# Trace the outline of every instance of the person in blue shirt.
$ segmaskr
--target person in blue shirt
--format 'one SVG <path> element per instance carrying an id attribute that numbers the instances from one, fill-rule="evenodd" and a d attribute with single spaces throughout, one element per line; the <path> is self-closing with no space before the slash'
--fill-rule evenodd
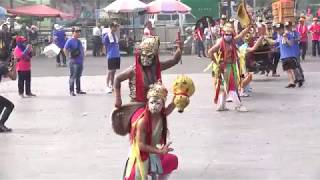
<path id="1" fill-rule="evenodd" d="M 80 40 L 79 40 L 81 32 L 81 30 L 79 27 L 76 27 L 72 28 L 72 38 L 68 39 L 64 47 L 64 51 L 66 55 L 69 59 L 70 76 L 69 83 L 70 96 L 75 96 L 74 89 L 74 83 L 76 83 L 76 93 L 79 94 L 86 94 L 86 92 L 82 91 L 81 88 L 80 77 L 81 79 L 83 69 L 84 53 L 84 49 Z"/>
<path id="2" fill-rule="evenodd" d="M 294 46 L 294 40 L 292 35 L 289 31 L 285 31 L 284 26 L 285 25 L 281 24 L 279 30 L 279 35 L 277 39 L 274 43 L 279 43 L 280 53 L 280 60 L 282 63 L 283 70 L 287 72 L 289 81 L 289 84 L 285 87 L 288 88 L 292 88 L 296 87 L 295 83 L 295 79 L 294 70 L 295 69 L 297 68 L 296 57 L 296 50 Z"/>
<path id="3" fill-rule="evenodd" d="M 115 74 L 117 69 L 120 69 L 120 54 L 119 43 L 119 39 L 116 34 L 117 30 L 118 31 L 119 26 L 116 22 L 112 22 L 110 26 L 110 32 L 106 33 L 103 38 L 103 40 L 106 50 L 108 65 L 108 71 L 106 83 L 107 83 L 107 93 L 112 93 L 113 89 Z"/>
<path id="4" fill-rule="evenodd" d="M 304 81 L 304 77 L 303 70 L 300 63 L 300 47 L 299 45 L 300 41 L 300 37 L 299 32 L 292 28 L 292 24 L 291 22 L 287 22 L 285 25 L 285 29 L 292 35 L 294 43 L 293 44 L 294 50 L 295 48 L 296 56 L 297 67 L 298 68 L 294 69 L 295 79 L 296 81 L 294 82 L 298 83 L 299 88 L 300 87 L 302 86 Z"/>
<path id="5" fill-rule="evenodd" d="M 64 66 L 62 67 L 66 67 L 66 56 L 63 50 L 64 47 L 66 42 L 66 34 L 62 26 L 55 24 L 54 27 L 55 28 L 53 32 L 53 40 L 54 44 L 55 44 L 61 49 L 60 52 L 56 57 L 56 59 L 57 67 Z M 62 58 L 62 64 L 61 61 L 61 56 Z"/>

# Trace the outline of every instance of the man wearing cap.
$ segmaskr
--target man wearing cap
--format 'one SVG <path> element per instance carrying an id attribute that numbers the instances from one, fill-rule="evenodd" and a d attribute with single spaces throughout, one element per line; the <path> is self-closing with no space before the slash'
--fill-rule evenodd
<path id="1" fill-rule="evenodd" d="M 317 55 L 316 51 L 318 51 L 318 55 L 320 56 L 320 43 L 319 45 L 320 37 L 320 24 L 318 23 L 318 19 L 319 18 L 315 17 L 313 18 L 313 22 L 309 29 L 309 32 L 310 30 L 312 37 L 311 35 L 312 41 L 312 55 L 315 56 Z"/>
<path id="2" fill-rule="evenodd" d="M 76 93 L 79 94 L 86 94 L 86 92 L 82 91 L 81 88 L 81 84 L 80 80 L 82 75 L 83 68 L 84 54 L 84 50 L 81 41 L 79 40 L 81 32 L 81 30 L 79 27 L 76 27 L 72 28 L 72 38 L 68 39 L 64 47 L 64 51 L 67 57 L 69 57 L 70 78 L 69 83 L 69 89 L 71 97 L 76 95 L 74 91 L 74 83 L 76 83 Z"/>
<path id="3" fill-rule="evenodd" d="M 289 84 L 285 87 L 288 88 L 294 88 L 296 87 L 295 83 L 295 79 L 294 70 L 295 69 L 297 68 L 296 53 L 297 55 L 296 49 L 293 47 L 294 41 L 292 34 L 287 31 L 285 33 L 284 29 L 284 25 L 282 24 L 281 23 L 279 30 L 279 35 L 276 41 L 271 41 L 271 40 L 268 42 L 275 44 L 276 42 L 279 43 L 280 51 L 280 61 L 282 62 L 283 70 L 287 72 L 288 76 Z"/>
<path id="4" fill-rule="evenodd" d="M 308 29 L 306 25 L 305 24 L 305 17 L 303 16 L 301 16 L 299 20 L 299 23 L 297 27 L 296 28 L 299 33 L 300 37 L 299 47 L 300 47 L 301 56 L 302 60 L 305 60 L 306 53 L 307 49 L 308 39 Z"/>
<path id="5" fill-rule="evenodd" d="M 299 84 L 298 85 L 300 88 L 303 84 L 304 80 L 303 70 L 300 63 L 300 52 L 299 43 L 300 39 L 299 32 L 292 28 L 292 22 L 286 22 L 285 24 L 285 28 L 286 32 L 288 32 L 293 38 L 293 43 L 292 48 L 293 48 L 296 55 L 295 57 L 297 65 L 297 67 L 295 70 L 294 68 L 295 82 Z"/>
<path id="6" fill-rule="evenodd" d="M 115 74 L 117 69 L 120 69 L 120 54 L 119 43 L 119 39 L 116 34 L 117 30 L 118 31 L 119 26 L 120 25 L 115 22 L 112 22 L 110 26 L 111 31 L 104 36 L 104 42 L 107 54 L 108 67 L 108 71 L 106 80 L 107 88 L 107 93 L 112 93 L 113 89 Z"/>
<path id="7" fill-rule="evenodd" d="M 66 34 L 62 26 L 55 24 L 54 27 L 55 29 L 53 33 L 53 40 L 56 45 L 61 49 L 59 54 L 56 57 L 56 66 L 58 67 L 62 66 L 66 67 L 66 56 L 63 50 L 64 47 L 66 42 Z M 61 60 L 61 56 L 62 58 L 62 63 Z"/>

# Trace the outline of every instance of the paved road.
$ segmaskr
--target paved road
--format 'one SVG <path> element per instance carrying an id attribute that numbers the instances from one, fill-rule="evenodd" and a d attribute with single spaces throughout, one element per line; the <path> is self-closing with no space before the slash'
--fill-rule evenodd
<path id="1" fill-rule="evenodd" d="M 320 66 L 319 59 L 309 58 L 303 65 L 307 81 L 303 88 L 289 89 L 283 88 L 287 83 L 285 74 L 281 73 L 281 78 L 274 78 L 257 75 L 253 84 L 254 92 L 251 97 L 243 99 L 245 104 L 252 111 L 248 113 L 237 113 L 232 110 L 228 112 L 221 113 L 215 112 L 212 100 L 212 87 L 210 74 L 201 72 L 209 61 L 197 59 L 193 57 L 185 57 L 183 63 L 168 71 L 163 76 L 165 85 L 171 90 L 171 83 L 177 74 L 184 73 L 192 77 L 196 85 L 196 91 L 187 110 L 182 114 L 175 112 L 169 116 L 170 139 L 179 158 L 179 168 L 170 178 L 179 180 L 192 179 L 198 180 L 202 179 L 263 180 L 293 179 L 314 180 L 320 179 L 319 169 L 320 165 L 319 141 L 320 131 L 319 111 Z M 115 135 L 112 131 L 108 118 L 113 107 L 114 97 L 106 94 L 104 82 L 105 60 L 101 58 L 89 58 L 86 63 L 86 69 L 84 73 L 83 82 L 84 89 L 88 91 L 88 95 L 73 97 L 68 96 L 67 86 L 68 82 L 67 69 L 63 68 L 56 69 L 53 60 L 43 59 L 36 59 L 33 63 L 33 88 L 38 97 L 22 99 L 18 98 L 16 82 L 6 81 L 1 83 L 0 92 L 15 102 L 16 108 L 7 125 L 15 130 L 10 134 L 0 134 L 0 179 L 106 179 L 110 180 L 121 179 L 123 169 L 128 150 L 128 138 Z M 133 62 L 133 58 L 124 58 L 124 68 Z M 123 84 L 123 95 L 128 95 L 128 88 Z M 129 101 L 126 96 L 123 101 Z M 231 109 L 234 105 L 228 104 Z"/>

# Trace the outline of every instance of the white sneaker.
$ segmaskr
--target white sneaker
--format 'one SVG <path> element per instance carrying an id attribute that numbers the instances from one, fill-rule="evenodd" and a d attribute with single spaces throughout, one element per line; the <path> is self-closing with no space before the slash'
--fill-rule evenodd
<path id="1" fill-rule="evenodd" d="M 231 96 L 229 96 L 226 100 L 226 102 L 233 102 L 233 100 Z"/>
<path id="2" fill-rule="evenodd" d="M 241 112 L 248 112 L 248 109 L 243 105 L 238 105 L 240 106 L 236 106 L 235 109 L 236 111 Z"/>
<path id="3" fill-rule="evenodd" d="M 112 88 L 108 87 L 107 88 L 106 92 L 109 94 L 113 93 L 112 92 Z"/>

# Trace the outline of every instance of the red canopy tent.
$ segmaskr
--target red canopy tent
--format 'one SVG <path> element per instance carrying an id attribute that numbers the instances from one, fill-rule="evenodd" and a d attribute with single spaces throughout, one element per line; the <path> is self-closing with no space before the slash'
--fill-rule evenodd
<path id="1" fill-rule="evenodd" d="M 49 7 L 45 5 L 33 5 L 29 6 L 25 6 L 12 9 L 9 9 L 6 11 L 12 14 L 29 16 L 42 17 L 54 17 L 66 18 L 70 18 L 74 17 L 70 14 L 69 14 L 62 12 L 59 10 Z"/>

